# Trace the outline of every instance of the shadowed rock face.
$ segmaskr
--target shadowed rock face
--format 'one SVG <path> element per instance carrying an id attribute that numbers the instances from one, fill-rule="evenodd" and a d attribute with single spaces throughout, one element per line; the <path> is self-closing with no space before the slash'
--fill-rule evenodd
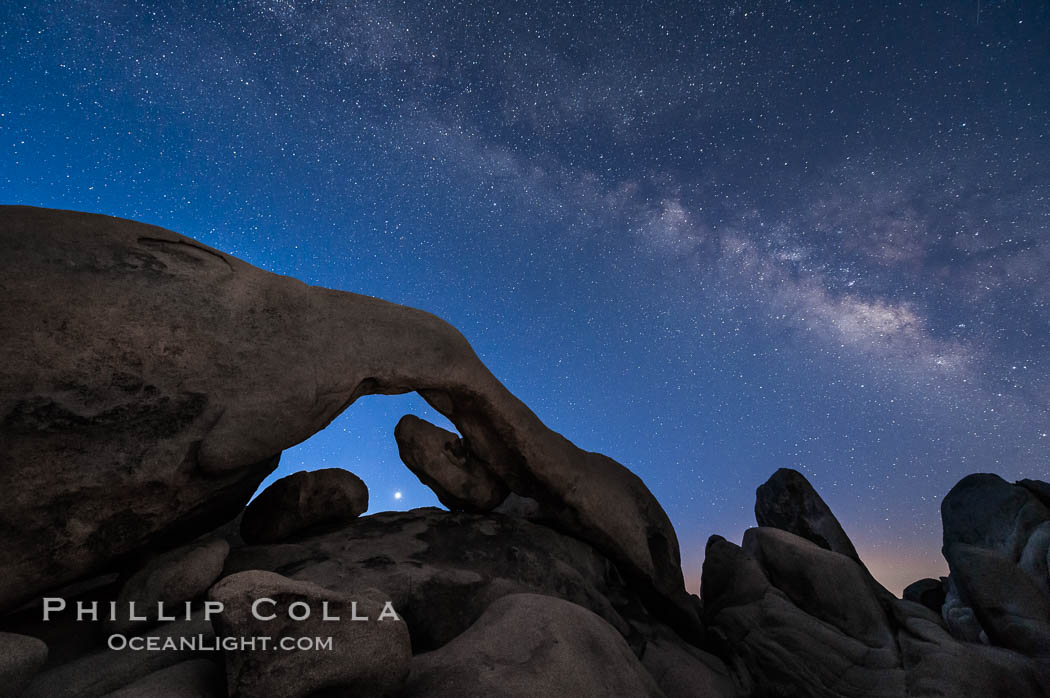
<path id="1" fill-rule="evenodd" d="M 426 485 L 432 490 L 446 507 L 453 510 L 484 512 L 492 510 L 506 500 L 509 492 L 506 486 L 484 465 L 471 460 L 469 451 L 460 438 L 454 434 L 412 415 L 405 415 L 395 427 L 395 437 L 403 463 Z"/>
<path id="2" fill-rule="evenodd" d="M 683 627 L 696 627 L 696 618 L 683 588 L 677 539 L 667 517 L 641 480 L 610 458 L 581 450 L 546 426 L 491 375 L 456 329 L 428 313 L 359 295 L 311 287 L 290 278 L 271 274 L 175 233 L 141 223 L 89 214 L 22 207 L 1 207 L 0 216 L 0 284 L 6 301 L 0 312 L 0 488 L 8 497 L 0 516 L 0 550 L 7 572 L 0 580 L 0 609 L 102 568 L 133 552 L 189 538 L 235 516 L 262 479 L 275 468 L 281 451 L 313 435 L 361 395 L 417 392 L 456 425 L 469 449 L 470 463 L 488 470 L 511 491 L 563 513 L 561 525 L 608 555 Z"/>
<path id="3" fill-rule="evenodd" d="M 410 678 L 402 695 L 441 698 L 496 696 L 531 698 L 538 696 L 621 696 L 660 698 L 665 696 L 618 633 L 597 615 L 577 605 L 549 596 L 530 594 L 511 594 L 494 601 L 473 625 L 442 649 L 414 657 Z"/>
<path id="4" fill-rule="evenodd" d="M 359 590 L 350 597 L 307 582 L 297 581 L 269 572 L 254 570 L 228 576 L 210 590 L 208 597 L 223 604 L 223 613 L 216 617 L 219 634 L 228 637 L 331 637 L 332 648 L 324 651 L 270 652 L 237 649 L 224 651 L 228 692 L 231 698 L 305 698 L 323 690 L 342 695 L 376 698 L 394 695 L 408 674 L 411 651 L 408 629 L 392 608 L 386 617 L 384 595 L 376 590 Z M 263 614 L 252 609 L 259 599 L 270 599 Z M 306 618 L 293 619 L 295 604 L 307 609 Z M 370 619 L 365 622 L 341 621 L 358 615 Z M 340 621 L 324 620 L 325 615 Z"/>
<path id="5" fill-rule="evenodd" d="M 240 526 L 241 537 L 248 543 L 262 543 L 279 542 L 301 531 L 315 527 L 336 526 L 359 516 L 368 509 L 368 489 L 362 480 L 347 470 L 336 468 L 326 468 L 312 471 L 301 471 L 277 480 L 251 501 L 244 513 Z"/>
<path id="6" fill-rule="evenodd" d="M 852 543 L 830 509 L 808 481 L 796 470 L 781 468 L 765 483 L 757 489 L 755 509 L 756 520 L 759 526 L 774 527 L 794 533 L 824 548 L 847 556 L 859 562 L 859 557 Z"/>
<path id="7" fill-rule="evenodd" d="M 435 650 L 465 630 L 493 600 L 510 593 L 527 592 L 554 595 L 598 613 L 626 637 L 631 632 L 611 599 L 628 608 L 631 595 L 614 567 L 588 544 L 540 525 L 512 517 L 449 512 L 431 508 L 399 512 L 383 512 L 351 521 L 338 530 L 302 537 L 284 544 L 252 545 L 237 549 L 226 562 L 226 575 L 248 570 L 268 570 L 345 593 L 368 588 L 382 589 L 406 621 L 412 636 L 414 652 Z"/>
<path id="8" fill-rule="evenodd" d="M 755 516 L 759 526 L 780 529 L 805 539 L 827 550 L 844 555 L 854 561 L 863 570 L 865 581 L 877 594 L 886 597 L 894 597 L 870 573 L 861 560 L 854 546 L 830 508 L 802 474 L 792 469 L 780 468 L 756 491 Z"/>
<path id="9" fill-rule="evenodd" d="M 1006 698 L 1040 698 L 1050 694 L 1050 663 L 1046 659 L 1050 598 L 1046 590 L 1046 510 L 1039 499 L 1040 482 L 1010 485 L 995 476 L 971 476 L 961 481 L 943 501 L 945 552 L 951 567 L 947 599 L 940 580 L 925 580 L 910 587 L 902 601 L 874 582 L 830 511 L 800 473 L 782 470 L 758 490 L 756 514 L 762 527 L 748 530 L 740 547 L 714 535 L 708 543 L 702 579 L 705 623 L 749 695 L 834 697 L 991 696 Z"/>
<path id="10" fill-rule="evenodd" d="M 976 637 L 1030 655 L 1050 660 L 1050 511 L 1042 494 L 1047 491 L 1047 483 L 1029 480 L 1011 484 L 994 474 L 972 474 L 960 481 L 942 501 L 943 552 L 951 571 L 945 605 L 945 616 L 953 633 L 962 638 Z"/>

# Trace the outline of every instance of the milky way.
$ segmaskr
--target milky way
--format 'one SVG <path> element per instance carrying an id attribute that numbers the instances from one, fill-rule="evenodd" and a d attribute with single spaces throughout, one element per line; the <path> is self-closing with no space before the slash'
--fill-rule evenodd
<path id="1" fill-rule="evenodd" d="M 547 423 L 585 448 L 606 452 L 640 474 L 668 511 L 679 533 L 689 587 L 696 589 L 706 536 L 718 532 L 734 540 L 752 521 L 753 489 L 780 466 L 802 470 L 829 502 L 878 576 L 892 588 L 941 571 L 939 499 L 967 472 L 994 471 L 1009 479 L 1048 476 L 1050 439 L 1050 5 L 1035 2 L 811 3 L 766 0 L 755 2 L 461 4 L 414 2 L 40 2 L 0 5 L 0 199 L 12 203 L 95 211 L 167 226 L 278 273 L 428 309 L 460 327 L 489 367 Z M 401 412 L 426 410 L 417 398 L 369 398 L 352 408 L 326 431 L 286 454 L 278 476 L 303 468 L 347 466 L 370 484 L 373 511 L 436 504 L 434 497 L 399 464 L 391 431 Z"/>

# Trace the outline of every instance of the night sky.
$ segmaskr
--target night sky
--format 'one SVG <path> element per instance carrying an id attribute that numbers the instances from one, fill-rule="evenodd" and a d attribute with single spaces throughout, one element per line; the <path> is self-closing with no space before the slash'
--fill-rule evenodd
<path id="1" fill-rule="evenodd" d="M 457 325 L 492 371 L 549 425 L 584 448 L 609 454 L 639 474 L 668 511 L 681 541 L 688 588 L 696 592 L 705 541 L 714 532 L 736 541 L 753 521 L 754 490 L 779 466 L 800 469 L 829 503 L 877 576 L 892 589 L 943 571 L 939 500 L 966 473 L 991 470 L 1009 479 L 1050 476 L 1050 4 L 1039 0 L 823 2 L 402 2 L 6 0 L 0 4 L 0 202 L 83 210 L 131 218 L 176 230 L 276 273 L 426 309 Z M 318 436 L 286 452 L 276 477 L 305 468 L 346 467 L 367 481 L 373 511 L 438 504 L 398 459 L 391 430 L 400 415 L 409 411 L 438 420 L 421 399 L 364 397 Z"/>

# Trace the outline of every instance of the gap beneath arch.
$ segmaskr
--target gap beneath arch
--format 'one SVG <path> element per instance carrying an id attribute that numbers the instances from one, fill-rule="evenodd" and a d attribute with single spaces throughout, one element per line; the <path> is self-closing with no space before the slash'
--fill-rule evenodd
<path id="1" fill-rule="evenodd" d="M 445 417 L 431 408 L 416 392 L 399 395 L 366 395 L 356 401 L 325 428 L 305 441 L 284 451 L 278 468 L 263 481 L 253 498 L 276 480 L 296 472 L 330 468 L 344 468 L 364 480 L 369 492 L 369 507 L 366 514 L 384 511 L 400 511 L 429 506 L 444 508 L 430 488 L 423 484 L 401 461 L 394 435 L 395 424 L 406 414 L 413 414 L 454 433 L 459 432 Z"/>

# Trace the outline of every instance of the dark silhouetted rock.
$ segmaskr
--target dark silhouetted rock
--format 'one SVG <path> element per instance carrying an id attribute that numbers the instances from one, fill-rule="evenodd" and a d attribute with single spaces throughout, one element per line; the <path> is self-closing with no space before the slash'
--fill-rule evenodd
<path id="1" fill-rule="evenodd" d="M 222 637 L 270 637 L 275 644 L 280 638 L 331 638 L 331 648 L 294 651 L 267 651 L 240 647 L 225 650 L 227 686 L 231 697 L 248 698 L 301 698 L 322 690 L 340 690 L 361 698 L 385 696 L 394 694 L 408 674 L 412 648 L 404 620 L 385 616 L 386 594 L 373 589 L 360 591 L 351 595 L 340 594 L 311 583 L 289 579 L 277 574 L 258 570 L 238 573 L 225 578 L 211 589 L 209 597 L 225 605 L 217 624 Z M 260 599 L 271 599 L 273 603 L 266 603 L 253 612 L 251 606 Z M 271 620 L 261 619 L 256 615 L 275 616 Z M 329 616 L 340 620 L 325 620 L 326 609 Z M 355 615 L 369 620 L 351 620 Z"/>
<path id="2" fill-rule="evenodd" d="M 663 696 L 655 682 L 638 661 L 622 637 L 607 623 L 591 611 L 559 599 L 535 594 L 513 594 L 494 601 L 471 627 L 439 650 L 413 657 L 410 677 L 403 695 L 436 698 L 486 698 L 493 696 L 532 698 L 540 696 Z"/>
<path id="3" fill-rule="evenodd" d="M 182 602 L 196 600 L 204 594 L 221 573 L 229 548 L 228 542 L 220 539 L 207 542 L 195 543 L 167 552 L 155 558 L 134 574 L 123 585 L 116 600 L 123 617 L 111 623 L 112 632 L 129 633 L 156 622 L 159 602 L 169 609 Z M 130 620 L 130 603 L 135 603 L 135 615 L 148 617 L 151 622 Z"/>
<path id="4" fill-rule="evenodd" d="M 1023 479 L 1016 482 L 1016 485 L 1023 487 L 1033 494 L 1044 506 L 1050 508 L 1050 483 L 1031 479 Z"/>
<path id="5" fill-rule="evenodd" d="M 201 658 L 185 661 L 150 674 L 122 689 L 106 694 L 105 698 L 225 698 L 227 694 L 224 674 L 221 666 L 210 660 Z"/>
<path id="6" fill-rule="evenodd" d="M 544 519 L 539 503 L 535 500 L 511 493 L 496 507 L 491 511 L 509 516 L 536 521 L 541 521 Z"/>
<path id="7" fill-rule="evenodd" d="M 854 561 L 787 532 L 770 528 L 748 529 L 741 548 L 716 537 L 709 542 L 703 570 L 703 587 L 706 619 L 714 636 L 721 637 L 741 663 L 745 664 L 758 695 L 841 696 L 905 696 L 905 677 L 892 628 L 862 568 Z"/>
<path id="8" fill-rule="evenodd" d="M 48 648 L 44 642 L 34 637 L 5 632 L 0 632 L 0 698 L 15 698 L 21 695 L 24 688 L 43 666 L 48 656 Z"/>
<path id="9" fill-rule="evenodd" d="M 830 509 L 804 476 L 792 469 L 781 468 L 756 490 L 755 518 L 759 526 L 781 529 L 806 539 L 824 548 L 847 556 L 859 562 L 859 557 L 851 541 Z"/>
<path id="10" fill-rule="evenodd" d="M 948 589 L 944 605 L 944 616 L 949 628 L 957 638 L 971 642 L 975 639 L 1015 650 L 1030 656 L 1050 658 L 1050 580 L 1047 569 L 1050 540 L 1050 510 L 1040 497 L 1046 483 L 1030 480 L 1013 485 L 992 474 L 973 474 L 961 480 L 942 501 L 943 553 L 950 569 Z"/>
<path id="11" fill-rule="evenodd" d="M 979 622 L 973 609 L 963 601 L 957 587 L 956 579 L 950 576 L 946 579 L 945 588 L 945 597 L 941 611 L 942 617 L 948 630 L 955 638 L 965 642 L 977 643 L 987 642 L 987 638 Z"/>
<path id="12" fill-rule="evenodd" d="M 965 477 L 941 503 L 949 578 L 916 582 L 897 600 L 873 579 L 830 509 L 800 473 L 781 469 L 757 490 L 756 527 L 737 546 L 715 535 L 709 542 L 703 572 L 703 603 L 684 591 L 677 538 L 664 512 L 640 479 L 606 456 L 581 450 L 546 426 L 490 374 L 458 331 L 430 314 L 363 296 L 311 287 L 267 272 L 167 230 L 99 215 L 0 206 L 0 338 L 0 492 L 0 615 L 0 690 L 34 697 L 195 695 L 274 696 L 401 695 L 665 695 L 858 697 L 979 696 L 1046 698 L 1050 689 L 1050 484 L 1030 479 L 1010 484 L 991 474 Z M 459 436 L 409 415 L 394 432 L 402 459 L 454 511 L 422 510 L 366 516 L 367 488 L 343 470 L 298 473 L 275 483 L 243 510 L 258 484 L 275 468 L 281 451 L 311 436 L 362 395 L 414 391 L 454 424 Z M 197 599 L 209 594 L 227 606 L 219 621 L 223 637 L 333 637 L 334 648 L 304 653 L 227 648 L 221 674 L 200 648 L 129 651 L 106 650 L 102 629 L 143 630 L 130 624 L 42 622 L 33 603 L 18 605 L 49 590 L 64 597 L 149 607 Z M 146 637 L 214 639 L 211 623 L 197 617 L 155 628 Z M 298 601 L 345 619 L 332 625 L 318 612 L 299 622 L 283 616 Z M 279 619 L 261 621 L 248 612 L 252 600 L 274 598 Z M 380 620 L 386 600 L 404 619 Z M 354 600 L 369 622 L 348 621 Z"/>
<path id="13" fill-rule="evenodd" d="M 587 544 L 540 525 L 507 516 L 454 513 L 432 508 L 400 512 L 386 512 L 358 518 L 338 530 L 300 539 L 296 544 L 248 546 L 232 552 L 227 562 L 227 573 L 256 569 L 266 569 L 351 595 L 356 589 L 381 588 L 407 622 L 416 653 L 437 648 L 465 630 L 495 598 L 512 593 L 533 592 L 557 596 L 595 611 L 625 635 L 631 630 L 609 600 L 631 596 L 614 565 Z"/>
<path id="14" fill-rule="evenodd" d="M 681 641 L 673 632 L 663 628 L 647 628 L 647 638 L 641 658 L 642 664 L 654 679 L 662 692 L 667 698 L 693 698 L 697 696 L 708 698 L 734 698 L 738 693 L 730 672 L 719 658 Z"/>
<path id="15" fill-rule="evenodd" d="M 756 696 L 840 697 L 993 696 L 1000 698 L 1040 698 L 1050 694 L 1050 664 L 1043 657 L 1047 611 L 1038 588 L 1022 566 L 1014 563 L 995 546 L 1016 551 L 1034 568 L 1043 529 L 1029 501 L 1000 485 L 996 478 L 980 477 L 961 483 L 960 497 L 946 503 L 946 552 L 956 565 L 947 581 L 925 580 L 909 588 L 908 597 L 917 601 L 896 599 L 871 579 L 861 563 L 785 531 L 762 527 L 746 531 L 742 547 L 715 536 L 709 541 L 703 571 L 704 614 L 712 642 L 721 648 L 744 693 Z M 986 484 L 993 492 L 986 500 L 979 492 Z M 947 543 L 956 536 L 973 543 Z M 803 485 L 803 498 L 812 499 Z M 778 508 L 791 510 L 789 502 Z"/>
<path id="16" fill-rule="evenodd" d="M 958 543 L 946 548 L 946 554 L 951 560 L 952 577 L 961 593 L 960 597 L 969 602 L 990 644 L 1015 650 L 1029 656 L 1050 657 L 1050 601 L 1045 590 L 1008 557 L 994 550 Z"/>
<path id="17" fill-rule="evenodd" d="M 903 599 L 919 604 L 939 614 L 944 603 L 946 594 L 944 582 L 939 579 L 925 578 L 912 583 L 903 590 Z"/>
<path id="18" fill-rule="evenodd" d="M 998 551 L 1013 560 L 1019 560 L 1030 535 L 1038 527 L 1050 519 L 1050 511 L 1028 488 L 1008 483 L 998 476 L 991 474 L 974 474 L 966 477 L 953 487 L 942 501 L 941 508 L 945 547 L 959 543 Z"/>
<path id="19" fill-rule="evenodd" d="M 898 627 L 897 636 L 907 677 L 907 698 L 929 697 L 946 698 L 978 696 L 982 698 L 1042 698 L 1050 694 L 1050 667 L 1033 661 L 1012 651 L 959 641 L 941 626 L 940 618 L 924 607 L 907 601 L 902 601 L 892 606 Z"/>
<path id="20" fill-rule="evenodd" d="M 417 392 L 456 426 L 473 462 L 482 463 L 514 492 L 564 514 L 559 523 L 615 561 L 643 592 L 649 605 L 686 633 L 700 634 L 699 622 L 683 583 L 677 538 L 665 513 L 639 478 L 607 456 L 582 450 L 547 427 L 488 371 L 459 332 L 431 314 L 364 296 L 313 287 L 262 270 L 176 233 L 135 222 L 85 213 L 7 206 L 0 209 L 0 269 L 6 301 L 0 310 L 0 462 L 0 489 L 7 497 L 0 516 L 1 610 L 55 586 L 101 571 L 129 554 L 183 543 L 232 519 L 270 471 L 281 451 L 311 436 L 362 395 Z"/>
<path id="21" fill-rule="evenodd" d="M 506 499 L 509 491 L 506 485 L 472 455 L 458 436 L 414 416 L 407 415 L 400 420 L 395 429 L 395 434 L 401 459 L 412 472 L 426 485 L 434 491 L 440 501 L 451 510 L 485 512 L 491 510 Z"/>
<path id="22" fill-rule="evenodd" d="M 312 528 L 337 525 L 353 519 L 365 512 L 368 507 L 368 491 L 364 481 L 345 469 L 331 468 L 311 471 L 300 471 L 273 482 L 249 504 L 243 515 L 240 532 L 245 542 L 250 544 L 280 542 Z"/>

